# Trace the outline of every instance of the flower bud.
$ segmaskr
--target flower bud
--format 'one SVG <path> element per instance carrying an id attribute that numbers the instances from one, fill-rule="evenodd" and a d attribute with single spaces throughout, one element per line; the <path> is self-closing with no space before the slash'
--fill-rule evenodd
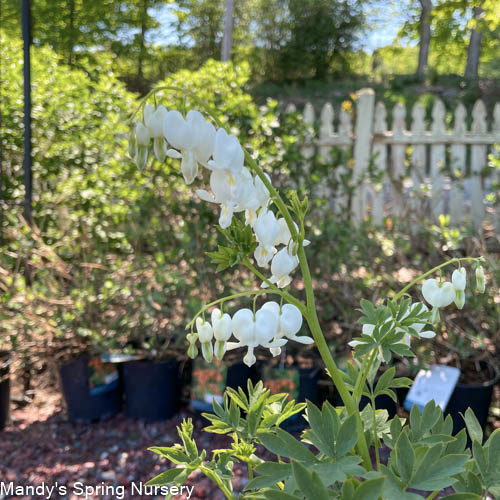
<path id="1" fill-rule="evenodd" d="M 202 353 L 203 357 L 206 361 L 210 363 L 213 359 L 213 346 L 211 342 L 204 342 L 201 344 L 202 348 Z"/>
<path id="2" fill-rule="evenodd" d="M 137 143 L 135 134 L 132 130 L 129 135 L 128 144 L 128 152 L 131 159 L 135 158 L 137 151 Z"/>
<path id="3" fill-rule="evenodd" d="M 465 290 L 466 286 L 466 270 L 463 266 L 453 272 L 452 277 L 452 283 L 454 286 L 455 290 L 459 290 L 461 291 Z"/>
<path id="4" fill-rule="evenodd" d="M 198 352 L 199 352 L 196 344 L 195 343 L 191 343 L 188 348 L 187 353 L 190 359 L 194 359 L 198 356 Z"/>
<path id="5" fill-rule="evenodd" d="M 140 170 L 146 166 L 148 157 L 148 148 L 147 146 L 139 145 L 134 159 L 137 166 Z"/>
<path id="6" fill-rule="evenodd" d="M 150 133 L 147 127 L 141 123 L 137 123 L 135 128 L 137 144 L 141 146 L 148 146 L 150 141 Z"/>
<path id="7" fill-rule="evenodd" d="M 216 358 L 219 360 L 222 360 L 226 352 L 227 348 L 227 342 L 218 340 L 215 343 L 214 353 Z"/>
<path id="8" fill-rule="evenodd" d="M 462 290 L 456 290 L 456 292 L 455 303 L 458 309 L 462 309 L 464 307 L 465 301 L 465 292 Z"/>
<path id="9" fill-rule="evenodd" d="M 163 162 L 165 160 L 167 151 L 167 145 L 166 140 L 162 137 L 154 137 L 153 144 L 154 148 L 154 153 L 156 157 L 159 162 Z"/>
<path id="10" fill-rule="evenodd" d="M 482 293 L 486 292 L 485 291 L 486 279 L 485 280 L 484 270 L 483 268 L 480 264 L 476 269 L 475 274 L 476 275 L 477 289 Z"/>

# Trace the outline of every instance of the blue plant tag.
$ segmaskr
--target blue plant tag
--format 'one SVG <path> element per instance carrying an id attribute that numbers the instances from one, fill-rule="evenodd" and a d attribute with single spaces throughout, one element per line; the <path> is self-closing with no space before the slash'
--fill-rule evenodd
<path id="1" fill-rule="evenodd" d="M 422 411 L 423 408 L 429 401 L 434 400 L 436 404 L 444 411 L 447 405 L 460 376 L 460 369 L 444 365 L 432 365 L 428 370 L 420 370 L 404 402 L 404 408 L 410 411 L 414 404 Z"/>

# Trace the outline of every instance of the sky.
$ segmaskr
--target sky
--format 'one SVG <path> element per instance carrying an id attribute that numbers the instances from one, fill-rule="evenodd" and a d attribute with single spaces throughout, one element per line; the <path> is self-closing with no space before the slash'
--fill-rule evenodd
<path id="1" fill-rule="evenodd" d="M 412 0 L 370 0 L 366 5 L 366 13 L 368 29 L 360 42 L 359 48 L 371 53 L 377 48 L 389 45 L 393 42 L 400 28 L 407 19 L 409 6 Z M 177 36 L 174 30 L 167 28 L 176 20 L 175 16 L 172 12 L 172 4 L 166 3 L 158 9 L 152 9 L 151 13 L 158 21 L 162 27 L 161 32 L 150 32 L 148 41 L 166 45 L 178 43 Z"/>

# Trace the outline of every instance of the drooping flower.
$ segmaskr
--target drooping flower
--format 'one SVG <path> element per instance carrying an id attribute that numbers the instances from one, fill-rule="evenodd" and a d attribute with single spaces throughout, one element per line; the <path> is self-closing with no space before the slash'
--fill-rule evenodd
<path id="1" fill-rule="evenodd" d="M 286 304 L 281 307 L 277 302 L 271 301 L 265 303 L 261 308 L 271 311 L 278 318 L 278 324 L 277 333 L 275 339 L 286 338 L 304 344 L 311 344 L 315 341 L 313 338 L 306 336 L 297 336 L 297 334 L 300 330 L 303 322 L 302 314 L 296 306 L 292 304 Z M 270 349 L 273 356 L 279 355 L 281 352 L 281 347 L 274 347 Z"/>
<path id="2" fill-rule="evenodd" d="M 204 358 L 207 362 L 211 362 L 213 358 L 213 347 L 212 343 L 213 335 L 213 330 L 211 324 L 200 317 L 196 318 L 196 326 L 198 337 L 200 341 L 202 349 L 202 354 Z"/>
<path id="3" fill-rule="evenodd" d="M 240 206 L 244 201 L 253 181 L 252 177 L 247 168 L 243 168 L 237 175 L 227 170 L 213 171 L 210 177 L 210 185 L 213 195 L 205 190 L 197 190 L 196 193 L 202 200 L 221 205 L 221 211 L 219 219 L 219 224 L 222 228 L 226 228 L 231 225 L 233 213 L 236 211 L 241 210 Z"/>
<path id="4" fill-rule="evenodd" d="M 266 266 L 272 258 L 276 252 L 274 244 L 275 241 L 280 232 L 280 226 L 272 210 L 262 209 L 258 216 L 257 221 L 254 227 L 256 238 L 259 244 L 255 251 L 254 256 L 259 266 L 262 267 Z"/>
<path id="5" fill-rule="evenodd" d="M 483 267 L 480 264 L 476 269 L 475 273 L 477 285 L 477 288 L 480 293 L 484 293 L 485 292 L 486 280 Z"/>
<path id="6" fill-rule="evenodd" d="M 189 111 L 185 119 L 179 111 L 174 110 L 166 113 L 163 122 L 163 132 L 170 145 L 174 148 L 167 151 L 168 156 L 175 158 L 182 158 L 181 169 L 185 181 L 188 185 L 192 183 L 198 174 L 198 163 L 206 166 L 210 157 L 214 153 L 215 127 L 204 119 L 202 114 L 195 110 Z"/>
<path id="7" fill-rule="evenodd" d="M 452 275 L 452 282 L 455 289 L 455 303 L 458 309 L 462 309 L 465 303 L 465 293 L 464 291 L 466 287 L 466 270 L 464 267 L 460 267 L 460 268 L 454 271 Z"/>
<path id="8" fill-rule="evenodd" d="M 270 197 L 269 191 L 260 177 L 256 176 L 254 179 L 254 186 L 253 197 L 247 204 L 245 208 L 245 224 L 249 225 L 253 228 L 257 221 L 259 208 L 266 209 L 269 203 Z M 270 177 L 266 174 L 264 174 L 269 181 L 270 183 Z"/>
<path id="9" fill-rule="evenodd" d="M 155 110 L 152 105 L 149 104 L 144 107 L 144 122 L 150 133 L 153 138 L 153 147 L 155 155 L 159 162 L 163 162 L 165 159 L 167 151 L 167 144 L 164 136 L 163 127 L 163 123 L 168 111 L 162 104 Z"/>
<path id="10" fill-rule="evenodd" d="M 297 256 L 291 255 L 287 247 L 285 247 L 278 251 L 273 258 L 271 265 L 271 271 L 272 275 L 269 281 L 274 284 L 279 288 L 284 288 L 290 283 L 292 279 L 290 275 L 297 266 L 299 262 Z M 261 286 L 263 288 L 269 287 L 265 281 Z"/>
<path id="11" fill-rule="evenodd" d="M 440 282 L 435 279 L 429 279 L 424 281 L 422 288 L 422 293 L 425 299 L 433 308 L 432 323 L 436 322 L 439 318 L 439 309 L 447 306 L 453 302 L 455 298 L 455 288 L 451 282 Z"/>
<path id="12" fill-rule="evenodd" d="M 276 315 L 270 311 L 262 308 L 258 310 L 255 314 L 249 309 L 239 309 L 233 316 L 232 321 L 232 333 L 239 342 L 228 342 L 227 346 L 227 350 L 242 347 L 247 347 L 248 349 L 243 361 L 249 366 L 253 365 L 256 360 L 254 353 L 254 349 L 260 345 L 267 348 L 280 347 L 286 343 L 286 339 L 280 339 L 272 340 L 276 336 L 278 325 L 278 321 Z"/>
<path id="13" fill-rule="evenodd" d="M 243 168 L 244 160 L 244 152 L 236 136 L 227 133 L 224 129 L 221 128 L 217 130 L 215 137 L 215 141 L 213 153 L 213 160 L 209 161 L 207 167 L 215 171 L 221 171 L 225 170 L 236 174 Z"/>
<path id="14" fill-rule="evenodd" d="M 216 341 L 215 343 L 214 352 L 215 355 L 220 361 L 223 357 L 227 348 L 227 342 L 232 334 L 232 326 L 231 317 L 226 313 L 222 314 L 221 309 L 215 308 L 211 314 L 211 318 L 214 337 Z"/>
<path id="15" fill-rule="evenodd" d="M 151 136 L 149 131 L 147 127 L 140 122 L 136 124 L 135 131 L 136 140 L 137 146 L 134 160 L 137 166 L 142 169 L 147 163 L 148 149 L 149 144 Z"/>

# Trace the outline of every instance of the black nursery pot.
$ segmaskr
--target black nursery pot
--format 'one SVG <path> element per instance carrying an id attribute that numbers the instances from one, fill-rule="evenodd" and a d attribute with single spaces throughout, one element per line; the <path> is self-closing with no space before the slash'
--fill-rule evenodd
<path id="1" fill-rule="evenodd" d="M 132 361 L 124 363 L 122 369 L 126 412 L 128 416 L 153 421 L 166 420 L 174 416 L 178 409 L 181 391 L 181 387 L 179 374 L 180 364 L 177 360 L 159 361 L 143 360 L 139 361 Z"/>
<path id="2" fill-rule="evenodd" d="M 240 387 L 244 390 L 245 394 L 247 391 L 248 379 L 254 384 L 258 383 L 259 377 L 259 371 L 255 364 L 249 367 L 241 361 L 237 363 L 233 364 L 227 368 L 226 381 L 226 386 L 236 390 Z"/>
<path id="3" fill-rule="evenodd" d="M 10 381 L 9 374 L 11 359 L 11 354 L 7 351 L 0 351 L 0 431 L 4 429 L 10 418 Z"/>
<path id="4" fill-rule="evenodd" d="M 470 384 L 458 383 L 453 392 L 447 405 L 445 413 L 451 415 L 453 419 L 453 433 L 455 434 L 466 427 L 462 416 L 468 408 L 472 409 L 484 431 L 486 425 L 490 406 L 492 401 L 493 389 L 495 385 L 499 380 L 499 373 L 491 366 L 493 377 L 490 381 L 479 384 Z"/>
<path id="5" fill-rule="evenodd" d="M 121 388 L 118 383 L 106 389 L 106 391 L 98 393 L 92 393 L 89 384 L 89 376 L 88 357 L 84 356 L 61 367 L 60 374 L 63 392 L 67 407 L 69 420 L 76 423 L 87 423 L 98 420 L 108 418 L 120 412 L 122 407 L 122 397 Z"/>

